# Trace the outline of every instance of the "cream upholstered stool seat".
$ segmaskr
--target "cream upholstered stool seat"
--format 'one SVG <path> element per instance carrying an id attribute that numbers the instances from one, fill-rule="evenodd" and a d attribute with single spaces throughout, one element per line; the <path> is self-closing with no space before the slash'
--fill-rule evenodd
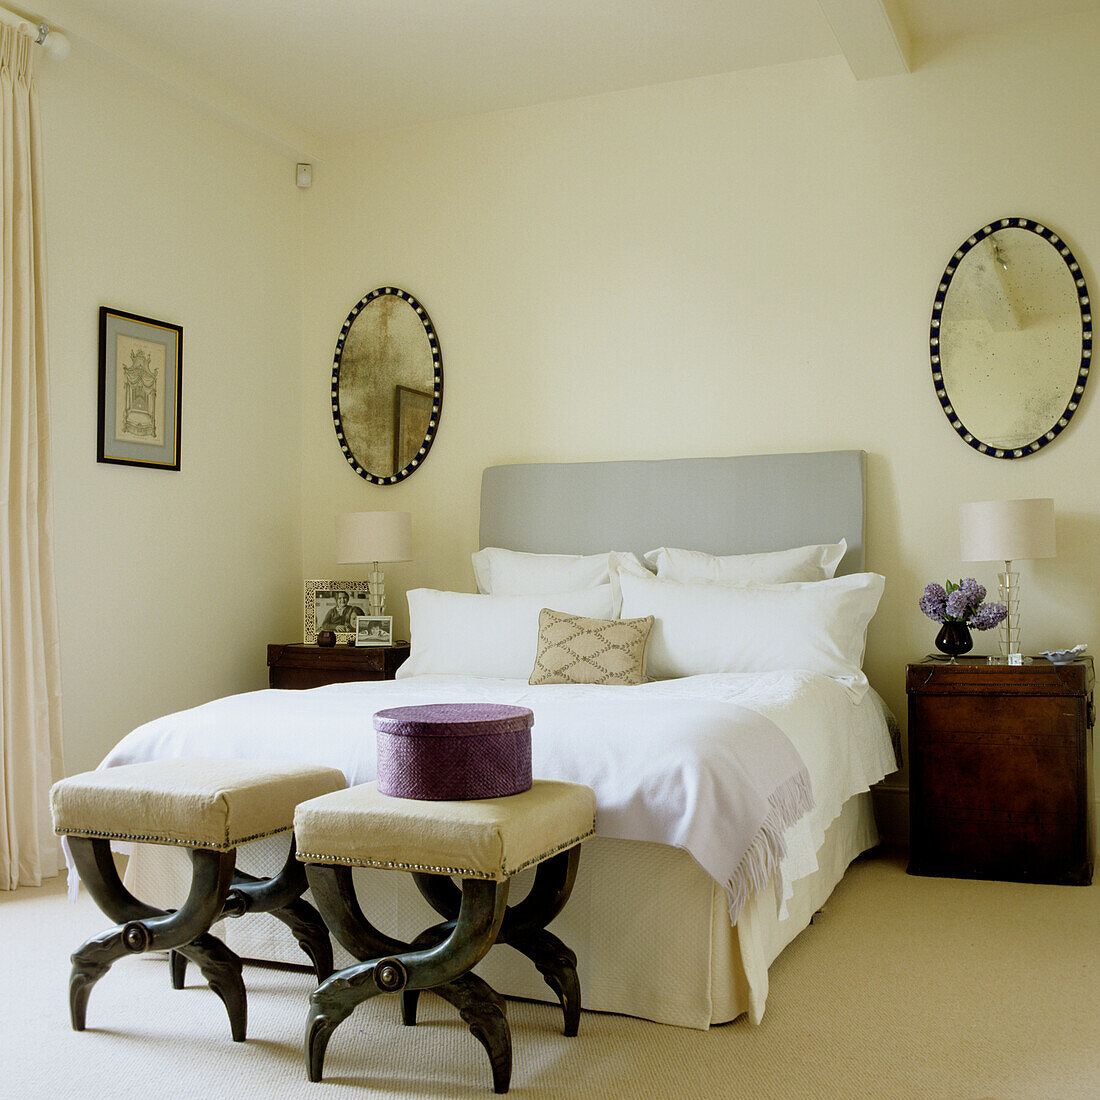
<path id="1" fill-rule="evenodd" d="M 85 942 L 72 956 L 70 1011 L 73 1030 L 83 1030 L 91 988 L 119 958 L 148 951 L 170 951 L 172 985 L 183 986 L 187 959 L 194 961 L 227 1008 L 233 1040 L 244 1041 L 246 1029 L 246 1000 L 240 959 L 208 930 L 220 917 L 265 911 L 287 924 L 312 962 L 320 981 L 332 973 L 332 950 L 328 932 L 315 909 L 301 898 L 307 886 L 302 866 L 294 857 L 294 844 L 282 870 L 271 879 L 259 879 L 234 869 L 237 845 L 291 830 L 295 804 L 345 787 L 344 773 L 328 767 L 206 759 L 163 759 L 80 774 L 57 782 L 50 792 L 55 833 L 66 836 L 79 877 L 99 906 L 117 925 Z M 177 911 L 153 908 L 133 897 L 120 881 L 111 852 L 111 840 L 177 845 L 190 850 L 194 874 L 187 899 Z"/>
<path id="2" fill-rule="evenodd" d="M 404 1023 L 414 1024 L 418 993 L 429 988 L 451 1002 L 490 1055 L 495 1091 L 507 1092 L 511 1069 L 511 1042 L 502 997 L 470 971 L 496 942 L 505 942 L 531 957 L 563 1004 L 566 1034 L 576 1035 L 580 1008 L 575 954 L 544 928 L 566 904 L 576 873 L 581 842 L 594 832 L 595 795 L 582 784 L 536 780 L 527 792 L 501 797 L 456 802 L 397 798 L 379 793 L 376 782 L 353 787 L 300 804 L 295 812 L 295 837 L 314 899 L 334 935 L 360 962 L 333 975 L 311 994 L 305 1044 L 309 1080 L 321 1080 L 325 1050 L 332 1033 L 359 1003 L 382 992 L 402 992 Z M 423 895 L 445 919 L 407 944 L 374 929 L 358 906 L 351 875 L 354 866 L 410 871 Z M 529 894 L 517 906 L 507 906 L 509 879 L 522 869 L 538 864 Z"/>

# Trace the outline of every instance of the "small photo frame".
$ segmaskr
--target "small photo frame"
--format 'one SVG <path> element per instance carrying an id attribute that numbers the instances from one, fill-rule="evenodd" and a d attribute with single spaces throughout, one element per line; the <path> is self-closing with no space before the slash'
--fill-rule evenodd
<path id="1" fill-rule="evenodd" d="M 98 462 L 174 470 L 180 470 L 180 414 L 182 387 L 182 326 L 104 307 L 99 308 L 99 357 L 97 455 Z"/>
<path id="2" fill-rule="evenodd" d="M 315 579 L 304 581 L 303 630 L 303 640 L 305 644 L 316 644 L 318 631 L 329 630 L 335 632 L 337 643 L 352 643 L 356 636 L 356 619 L 365 615 L 369 604 L 369 587 L 366 581 L 344 581 Z"/>
<path id="3" fill-rule="evenodd" d="M 380 616 L 362 615 L 357 619 L 355 641 L 356 647 L 369 646 L 391 646 L 393 639 L 393 621 L 392 616 Z"/>

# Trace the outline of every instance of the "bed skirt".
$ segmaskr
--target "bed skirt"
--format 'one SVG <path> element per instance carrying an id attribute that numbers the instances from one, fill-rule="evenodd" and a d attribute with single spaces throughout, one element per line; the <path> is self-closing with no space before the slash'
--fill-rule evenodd
<path id="1" fill-rule="evenodd" d="M 774 890 L 766 889 L 748 901 L 735 928 L 730 926 L 726 893 L 682 850 L 647 842 L 594 837 L 583 846 L 577 880 L 568 905 L 549 928 L 577 953 L 584 1009 L 636 1016 L 661 1023 L 702 1029 L 746 1015 L 756 1024 L 762 1017 L 768 991 L 768 967 L 822 906 L 854 858 L 879 842 L 869 792 L 851 798 L 827 831 L 817 855 L 818 871 L 796 883 L 785 920 L 778 920 Z M 356 870 L 356 887 L 365 915 L 383 932 L 408 940 L 438 919 L 403 871 Z M 137 844 L 129 861 L 125 882 L 138 898 L 159 906 L 179 906 L 191 876 L 185 851 L 165 846 Z M 245 958 L 303 965 L 304 956 L 284 925 L 269 915 L 255 914 L 244 921 L 226 920 L 212 930 Z M 475 970 L 502 994 L 542 1001 L 555 999 L 530 961 L 513 951 L 497 948 Z M 238 867 L 253 874 L 273 875 L 285 860 L 287 837 L 277 837 L 243 846 L 238 853 Z M 518 874 L 510 887 L 513 900 L 523 898 L 534 870 Z M 334 942 L 337 967 L 354 961 Z"/>

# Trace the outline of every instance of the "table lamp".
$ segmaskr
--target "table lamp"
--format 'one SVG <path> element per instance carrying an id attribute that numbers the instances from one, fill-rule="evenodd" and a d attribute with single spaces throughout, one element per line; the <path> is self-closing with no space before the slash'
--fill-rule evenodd
<path id="1" fill-rule="evenodd" d="M 1055 556 L 1055 531 L 1053 501 L 1050 497 L 965 503 L 959 506 L 960 557 L 964 561 L 1004 561 L 1004 572 L 998 574 L 998 596 L 1009 612 L 998 628 L 1001 655 L 1004 662 L 1012 665 L 1024 663 L 1020 651 L 1019 602 L 1019 574 L 1012 571 L 1012 562 L 1022 559 L 1048 558 Z"/>
<path id="2" fill-rule="evenodd" d="M 342 564 L 355 563 L 372 563 L 372 571 L 368 574 L 369 597 L 369 615 L 374 616 L 383 615 L 385 606 L 384 575 L 378 563 L 407 561 L 411 559 L 411 514 L 404 512 L 372 511 L 336 515 L 337 561 Z"/>

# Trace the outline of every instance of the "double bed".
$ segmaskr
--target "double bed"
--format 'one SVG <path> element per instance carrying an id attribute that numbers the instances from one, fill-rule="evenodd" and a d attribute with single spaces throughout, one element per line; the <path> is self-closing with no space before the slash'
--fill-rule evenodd
<path id="1" fill-rule="evenodd" d="M 864 454 L 858 451 L 635 462 L 494 466 L 483 472 L 480 543 L 516 555 L 608 556 L 615 610 L 645 612 L 647 599 L 657 600 L 650 664 L 662 677 L 633 687 L 527 684 L 528 657 L 505 645 L 493 665 L 494 639 L 542 596 L 410 593 L 413 650 L 405 674 L 393 682 L 344 684 L 297 692 L 271 690 L 230 697 L 148 723 L 121 740 L 102 767 L 161 756 L 220 755 L 317 762 L 342 768 L 350 784 L 374 779 L 374 711 L 408 703 L 483 699 L 529 706 L 534 712 L 533 757 L 535 775 L 589 783 L 597 793 L 597 835 L 585 844 L 573 895 L 551 929 L 576 951 L 585 1008 L 633 1015 L 664 1023 L 703 1028 L 744 1015 L 761 1020 L 768 992 L 768 967 L 829 896 L 852 859 L 878 842 L 869 788 L 896 767 L 893 720 L 860 671 L 866 626 L 881 593 L 881 579 L 864 572 Z M 702 555 L 763 555 L 821 544 L 840 545 L 834 579 L 786 584 L 679 583 L 654 579 L 638 563 L 654 547 L 690 548 Z M 413 935 L 433 918 L 407 874 L 372 869 L 355 873 L 362 906 L 375 924 L 397 935 Z M 135 895 L 168 906 L 184 888 L 190 874 L 183 851 L 143 844 L 132 852 L 126 879 Z M 300 950 L 278 922 L 258 915 L 248 922 L 225 921 L 222 935 L 245 958 L 301 964 Z M 478 972 L 504 995 L 554 1000 L 534 968 L 517 953 L 499 948 L 479 964 Z M 859 650 L 853 667 L 836 667 L 832 610 L 823 637 L 804 647 L 825 597 L 842 610 L 863 601 L 846 648 Z M 272 873 L 286 856 L 286 837 L 242 847 L 238 865 L 253 873 Z M 698 630 L 685 629 L 671 595 L 705 601 Z M 559 593 L 560 611 L 590 615 L 597 583 L 574 598 Z M 798 636 L 782 633 L 749 598 L 796 619 Z M 713 670 L 706 663 L 711 650 L 724 654 Z M 617 578 L 615 559 L 634 560 Z M 464 637 L 453 638 L 456 621 L 466 624 Z M 523 875 L 512 888 L 522 897 Z"/>

